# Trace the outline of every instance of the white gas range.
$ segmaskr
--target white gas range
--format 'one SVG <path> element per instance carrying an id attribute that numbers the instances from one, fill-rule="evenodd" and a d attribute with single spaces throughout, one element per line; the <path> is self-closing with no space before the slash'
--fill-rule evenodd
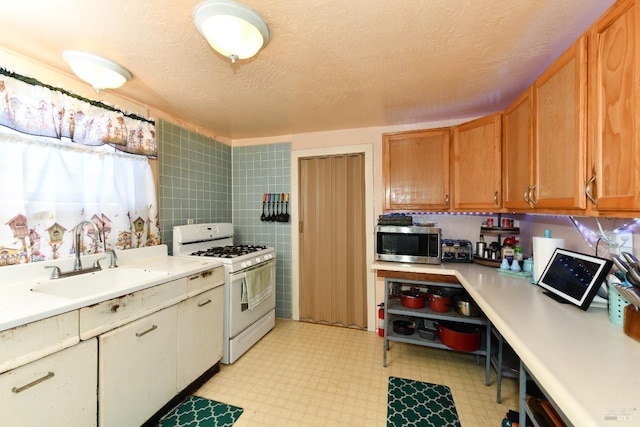
<path id="1" fill-rule="evenodd" d="M 233 363 L 275 326 L 275 302 L 276 286 L 275 282 L 276 260 L 275 248 L 255 245 L 233 245 L 233 225 L 229 223 L 207 223 L 177 226 L 173 227 L 173 256 L 188 257 L 210 257 L 223 263 L 225 270 L 225 279 L 224 292 L 225 298 L 224 311 L 224 351 L 222 363 L 229 364 Z"/>

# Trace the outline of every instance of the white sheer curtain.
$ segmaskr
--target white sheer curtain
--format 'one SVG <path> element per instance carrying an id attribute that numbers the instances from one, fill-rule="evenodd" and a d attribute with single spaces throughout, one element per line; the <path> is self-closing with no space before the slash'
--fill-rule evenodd
<path id="1" fill-rule="evenodd" d="M 87 147 L 69 142 L 38 138 L 15 133 L 8 134 L 0 133 L 0 265 L 38 261 L 74 255 L 76 249 L 73 243 L 73 227 L 83 220 L 91 221 L 100 229 L 104 242 L 95 241 L 92 231 L 83 241 L 80 250 L 84 253 L 113 249 L 125 249 L 160 244 L 155 184 L 147 157 L 118 152 L 109 146 Z"/>

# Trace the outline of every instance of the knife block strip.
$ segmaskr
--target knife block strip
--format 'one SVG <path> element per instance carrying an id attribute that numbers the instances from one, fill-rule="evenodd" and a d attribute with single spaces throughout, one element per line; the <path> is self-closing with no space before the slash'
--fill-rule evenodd
<path id="1" fill-rule="evenodd" d="M 623 329 L 624 333 L 635 340 L 640 341 L 640 313 L 632 304 L 625 306 L 624 315 L 624 320 Z"/>

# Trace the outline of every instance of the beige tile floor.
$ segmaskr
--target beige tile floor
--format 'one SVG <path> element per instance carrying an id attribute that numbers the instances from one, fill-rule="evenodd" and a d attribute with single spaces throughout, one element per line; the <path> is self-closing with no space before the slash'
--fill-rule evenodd
<path id="1" fill-rule="evenodd" d="M 200 396 L 242 407 L 245 411 L 234 426 L 386 426 L 387 384 L 389 375 L 450 386 L 462 427 L 500 426 L 507 409 L 517 409 L 517 381 L 505 377 L 502 384 L 502 404 L 496 403 L 496 374 L 492 371 L 492 385 L 485 386 L 484 357 L 478 366 L 474 355 L 393 342 L 388 353 L 388 367 L 382 367 L 383 340 L 374 333 L 351 329 L 279 319 L 274 329 L 233 365 L 222 365 L 220 371 L 195 393 Z"/>

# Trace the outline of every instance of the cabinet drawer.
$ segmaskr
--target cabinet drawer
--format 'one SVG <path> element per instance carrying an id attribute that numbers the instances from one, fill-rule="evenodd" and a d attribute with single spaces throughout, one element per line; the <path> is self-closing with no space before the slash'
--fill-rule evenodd
<path id="1" fill-rule="evenodd" d="M 142 290 L 80 309 L 80 338 L 84 340 L 98 335 L 169 306 L 173 305 L 187 298 L 187 278 L 182 278 L 167 283 Z"/>
<path id="2" fill-rule="evenodd" d="M 192 275 L 188 277 L 188 297 L 194 296 L 208 290 L 224 284 L 224 267 L 221 266 L 216 268 Z"/>
<path id="3" fill-rule="evenodd" d="M 78 329 L 79 315 L 77 310 L 41 320 L 0 332 L 0 373 L 7 371 L 78 343 L 79 339 Z"/>

